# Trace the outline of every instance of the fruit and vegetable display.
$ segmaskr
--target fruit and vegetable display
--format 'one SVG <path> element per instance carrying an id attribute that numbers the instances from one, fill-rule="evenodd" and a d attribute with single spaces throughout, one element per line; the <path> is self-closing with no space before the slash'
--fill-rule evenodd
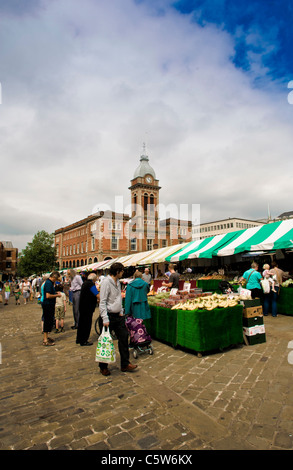
<path id="1" fill-rule="evenodd" d="M 293 280 L 291 279 L 289 279 L 287 280 L 282 283 L 282 287 L 293 287 Z"/>
<path id="2" fill-rule="evenodd" d="M 215 294 L 217 293 L 211 295 L 203 297 L 198 297 L 194 299 L 190 299 L 184 300 L 171 307 L 172 310 L 176 309 L 185 310 L 195 310 L 199 309 L 212 310 L 216 308 L 222 308 L 233 307 L 239 304 L 236 296 L 230 297 L 226 295 L 222 294 Z"/>
<path id="3" fill-rule="evenodd" d="M 177 295 L 172 295 L 168 292 L 158 293 L 148 297 L 149 305 L 164 307 L 165 308 L 185 310 L 196 310 L 200 309 L 211 310 L 218 308 L 235 307 L 241 299 L 240 295 L 229 295 L 206 292 L 203 293 L 201 289 L 191 289 L 190 292 L 184 291 L 178 291 Z"/>

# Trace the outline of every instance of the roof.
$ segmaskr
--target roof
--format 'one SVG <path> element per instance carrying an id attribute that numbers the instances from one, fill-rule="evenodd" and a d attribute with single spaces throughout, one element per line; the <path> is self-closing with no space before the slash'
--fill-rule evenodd
<path id="1" fill-rule="evenodd" d="M 132 178 L 143 177 L 148 174 L 150 174 L 155 180 L 156 178 L 155 172 L 154 170 L 149 164 L 149 160 L 148 156 L 144 155 L 143 154 L 140 158 L 140 164 L 134 173 L 134 177 Z"/>

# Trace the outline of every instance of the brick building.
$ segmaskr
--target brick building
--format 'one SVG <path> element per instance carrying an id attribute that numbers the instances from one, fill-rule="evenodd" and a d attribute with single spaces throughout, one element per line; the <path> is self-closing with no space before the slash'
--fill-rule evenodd
<path id="1" fill-rule="evenodd" d="M 126 255 L 129 251 L 129 244 L 126 235 L 128 228 L 129 216 L 108 211 L 109 212 L 98 212 L 87 217 L 70 225 L 55 231 L 55 243 L 57 260 L 59 269 L 66 268 L 73 268 L 115 257 Z"/>
<path id="2" fill-rule="evenodd" d="M 118 257 L 172 245 L 192 240 L 191 222 L 169 218 L 160 222 L 159 217 L 159 192 L 161 188 L 155 172 L 149 163 L 149 159 L 145 152 L 141 155 L 139 165 L 135 171 L 129 189 L 131 193 L 131 215 L 108 211 L 95 213 L 77 222 L 55 231 L 55 244 L 59 269 L 66 268 L 73 268 Z"/>
<path id="3" fill-rule="evenodd" d="M 18 248 L 14 248 L 11 241 L 1 241 L 0 244 L 0 280 L 6 281 L 5 280 L 14 278 L 16 276 L 17 268 L 18 252 Z"/>

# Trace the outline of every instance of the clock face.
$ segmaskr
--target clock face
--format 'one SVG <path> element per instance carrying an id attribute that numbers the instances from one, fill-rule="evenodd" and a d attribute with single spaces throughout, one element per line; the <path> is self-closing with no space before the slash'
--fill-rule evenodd
<path id="1" fill-rule="evenodd" d="M 150 183 L 152 182 L 152 177 L 151 176 L 147 176 L 146 179 L 147 182 Z"/>

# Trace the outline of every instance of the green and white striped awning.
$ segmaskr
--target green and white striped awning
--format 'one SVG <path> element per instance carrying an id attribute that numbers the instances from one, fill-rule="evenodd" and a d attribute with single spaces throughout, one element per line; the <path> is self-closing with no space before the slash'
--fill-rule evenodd
<path id="1" fill-rule="evenodd" d="M 256 227 L 207 238 L 203 240 L 191 242 L 181 250 L 166 259 L 166 261 L 175 262 L 186 259 L 199 258 L 211 258 L 214 256 L 229 256 L 240 253 L 249 252 L 269 251 L 279 249 L 293 249 L 293 219 L 262 225 Z"/>
<path id="2" fill-rule="evenodd" d="M 227 256 L 239 253 L 247 252 L 266 251 L 281 249 L 293 249 L 293 219 L 288 220 L 271 223 L 245 230 L 238 237 L 234 239 L 224 247 L 223 247 L 215 254 L 218 256 Z"/>
<path id="3" fill-rule="evenodd" d="M 201 258 L 212 258 L 214 251 L 216 251 L 222 247 L 233 238 L 235 232 L 232 232 L 221 235 L 218 235 L 213 237 L 209 237 L 202 240 L 197 240 L 189 243 L 182 249 L 173 255 L 166 258 L 166 261 L 171 262 L 176 262 L 181 261 L 186 259 Z"/>

